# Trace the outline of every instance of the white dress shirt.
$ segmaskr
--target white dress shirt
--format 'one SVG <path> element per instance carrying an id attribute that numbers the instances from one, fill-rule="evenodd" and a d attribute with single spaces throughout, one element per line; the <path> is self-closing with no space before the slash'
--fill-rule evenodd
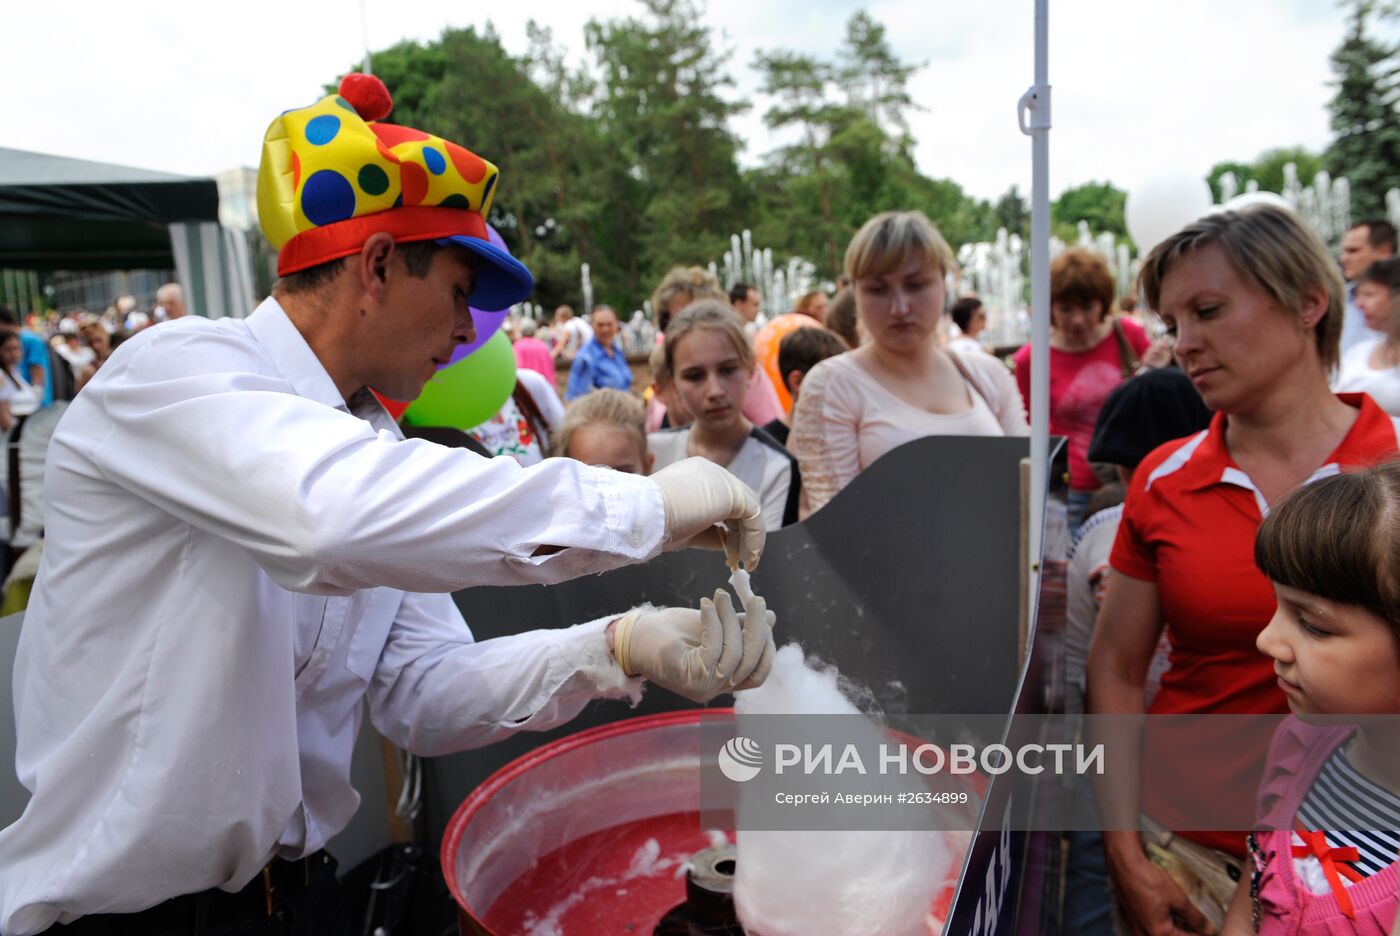
<path id="1" fill-rule="evenodd" d="M 1365 315 L 1355 301 L 1357 283 L 1353 282 L 1346 285 L 1346 300 L 1343 311 L 1343 323 L 1339 342 L 1340 352 L 1344 354 L 1361 342 L 1385 338 L 1385 334 L 1373 330 L 1366 324 Z"/>
<path id="2" fill-rule="evenodd" d="M 314 851 L 347 823 L 360 801 L 348 778 L 365 696 L 375 728 L 404 749 L 431 756 L 484 744 L 521 729 L 545 729 L 573 717 L 589 699 L 637 693 L 606 650 L 603 621 L 476 643 L 448 593 L 467 586 L 555 582 L 649 558 L 661 548 L 665 513 L 658 488 L 646 479 L 556 458 L 531 468 L 401 437 L 388 415 L 365 390 L 347 402 L 278 303 L 269 299 L 247 320 L 186 318 L 145 331 L 122 345 L 71 405 L 52 439 L 45 481 L 47 543 L 22 632 L 15 670 L 18 777 L 34 795 L 20 820 L 0 833 L 0 932 L 22 936 L 88 913 L 137 911 L 176 895 L 246 885 L 273 856 L 294 858 Z M 566 548 L 551 555 L 533 556 L 542 544 Z"/>

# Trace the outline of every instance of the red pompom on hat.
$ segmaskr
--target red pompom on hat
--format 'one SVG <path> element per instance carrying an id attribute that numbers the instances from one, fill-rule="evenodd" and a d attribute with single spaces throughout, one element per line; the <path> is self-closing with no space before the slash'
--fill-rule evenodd
<path id="1" fill-rule="evenodd" d="M 345 75 L 339 86 L 339 94 L 353 107 L 360 118 L 366 121 L 382 120 L 390 114 L 393 104 L 391 96 L 387 88 L 379 78 L 371 74 L 353 72 Z"/>

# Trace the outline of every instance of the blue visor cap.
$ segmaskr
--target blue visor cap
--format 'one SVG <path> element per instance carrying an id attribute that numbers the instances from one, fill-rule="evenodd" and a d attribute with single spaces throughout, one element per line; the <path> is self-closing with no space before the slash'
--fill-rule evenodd
<path id="1" fill-rule="evenodd" d="M 456 244 L 474 253 L 478 258 L 474 273 L 474 286 L 470 296 L 470 305 L 483 311 L 501 311 L 530 297 L 534 287 L 533 276 L 526 267 L 504 250 L 484 239 L 463 235 L 455 235 L 435 241 L 441 245 Z"/>

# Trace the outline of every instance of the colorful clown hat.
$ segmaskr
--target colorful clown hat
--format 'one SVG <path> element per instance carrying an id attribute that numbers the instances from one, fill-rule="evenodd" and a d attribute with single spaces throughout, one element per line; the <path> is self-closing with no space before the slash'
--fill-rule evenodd
<path id="1" fill-rule="evenodd" d="M 471 305 L 486 311 L 498 311 L 527 298 L 534 288 L 531 273 L 501 248 L 489 242 L 486 221 L 498 175 L 498 167 L 458 145 L 416 129 L 378 122 L 390 113 L 393 103 L 383 83 L 375 76 L 353 73 L 342 79 L 338 95 L 327 96 L 313 106 L 290 110 L 274 120 L 266 133 L 258 182 L 258 210 L 262 230 L 278 251 L 278 275 L 284 275 L 354 254 L 376 231 L 389 233 L 399 242 L 430 240 L 461 245 L 478 256 Z"/>

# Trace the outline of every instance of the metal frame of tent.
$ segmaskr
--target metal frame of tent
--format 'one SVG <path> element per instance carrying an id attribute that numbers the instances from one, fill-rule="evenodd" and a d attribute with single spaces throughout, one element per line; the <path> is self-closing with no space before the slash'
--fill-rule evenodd
<path id="1" fill-rule="evenodd" d="M 70 270 L 175 269 L 191 310 L 211 318 L 247 315 L 254 301 L 249 247 L 243 233 L 222 228 L 218 219 L 219 198 L 215 181 L 0 147 L 0 268 L 20 270 Z"/>

